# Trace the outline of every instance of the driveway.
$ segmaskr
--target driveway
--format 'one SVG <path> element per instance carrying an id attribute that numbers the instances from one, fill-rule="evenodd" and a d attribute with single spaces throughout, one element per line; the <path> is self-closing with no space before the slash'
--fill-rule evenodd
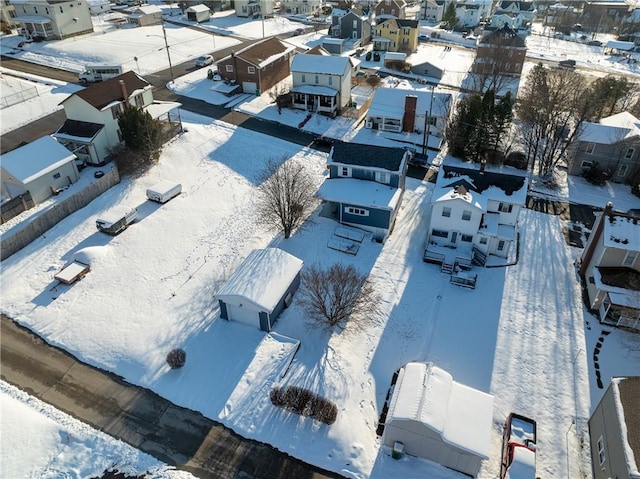
<path id="1" fill-rule="evenodd" d="M 343 476 L 316 468 L 275 449 L 267 444 L 243 438 L 224 426 L 209 419 L 197 412 L 177 406 L 149 390 L 132 385 L 115 375 L 82 363 L 65 351 L 47 344 L 42 338 L 1 314 L 0 325 L 0 354 L 2 358 L 1 379 L 52 405 L 62 411 L 167 463 L 203 479 L 318 479 L 339 478 Z"/>

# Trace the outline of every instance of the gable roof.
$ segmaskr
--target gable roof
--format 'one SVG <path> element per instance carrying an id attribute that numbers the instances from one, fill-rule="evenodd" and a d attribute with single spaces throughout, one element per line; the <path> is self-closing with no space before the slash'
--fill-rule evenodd
<path id="1" fill-rule="evenodd" d="M 137 14 L 152 15 L 150 14 L 162 13 L 162 10 L 156 5 L 144 5 L 137 7 L 134 11 L 134 15 Z"/>
<path id="2" fill-rule="evenodd" d="M 293 45 L 286 45 L 276 37 L 271 37 L 255 43 L 236 52 L 234 52 L 218 61 L 222 62 L 226 61 L 234 55 L 239 58 L 259 68 L 266 66 L 295 49 Z"/>
<path id="3" fill-rule="evenodd" d="M 92 85 L 75 93 L 60 103 L 63 104 L 70 98 L 76 96 L 81 98 L 95 108 L 101 110 L 106 106 L 115 101 L 124 101 L 129 100 L 124 98 L 120 83 L 120 80 L 124 81 L 125 86 L 129 96 L 135 91 L 150 87 L 150 83 L 132 71 L 128 71 L 118 76 Z"/>
<path id="4" fill-rule="evenodd" d="M 59 143 L 52 137 L 47 135 L 23 146 L 6 153 L 2 155 L 2 167 L 9 173 L 22 183 L 27 183 L 54 170 L 67 163 L 74 160 L 76 156 Z"/>
<path id="5" fill-rule="evenodd" d="M 640 403 L 637 398 L 640 397 L 640 377 L 636 376 L 635 377 L 617 378 L 612 378 L 612 386 L 619 420 L 627 427 L 621 427 L 622 432 L 622 440 L 625 459 L 631 473 L 633 465 L 637 474 L 640 463 Z"/>
<path id="6" fill-rule="evenodd" d="M 480 44 L 490 44 L 502 46 L 522 47 L 526 46 L 525 40 L 517 34 L 516 30 L 513 29 L 507 25 L 504 26 L 488 33 L 484 35 L 480 41 Z"/>
<path id="7" fill-rule="evenodd" d="M 612 212 L 603 218 L 603 243 L 605 247 L 640 252 L 640 219 L 632 217 L 625 214 L 618 214 Z"/>
<path id="8" fill-rule="evenodd" d="M 210 8 L 207 6 L 203 4 L 197 4 L 199 5 L 194 5 L 187 8 L 186 11 L 189 12 L 195 13 L 202 12 L 210 12 Z"/>
<path id="9" fill-rule="evenodd" d="M 578 141 L 592 142 L 602 144 L 613 144 L 632 137 L 640 137 L 640 120 L 628 112 L 624 112 L 601 119 L 600 123 L 588 122 L 584 123 L 578 136 Z"/>
<path id="10" fill-rule="evenodd" d="M 378 87 L 375 91 L 367 116 L 402 119 L 404 114 L 404 103 L 407 96 L 417 96 L 416 112 L 423 114 L 431 110 L 431 115 L 435 117 L 446 116 L 450 107 L 452 96 L 450 93 L 443 93 L 437 92 L 433 93 L 433 102 L 431 105 L 431 98 L 432 94 L 431 90 L 413 90 L 394 88 Z"/>
<path id="11" fill-rule="evenodd" d="M 417 20 L 405 19 L 396 19 L 396 21 L 399 27 L 401 27 L 418 28 L 418 24 L 419 24 Z"/>
<path id="12" fill-rule="evenodd" d="M 294 57 L 290 68 L 291 72 L 310 73 L 320 73 L 330 75 L 343 75 L 347 70 L 350 64 L 347 57 L 330 56 L 320 55 L 296 54 Z"/>
<path id="13" fill-rule="evenodd" d="M 332 148 L 329 160 L 332 163 L 337 163 L 351 165 L 384 169 L 395 172 L 399 172 L 408 150 L 400 148 L 385 147 L 353 143 L 337 142 Z"/>

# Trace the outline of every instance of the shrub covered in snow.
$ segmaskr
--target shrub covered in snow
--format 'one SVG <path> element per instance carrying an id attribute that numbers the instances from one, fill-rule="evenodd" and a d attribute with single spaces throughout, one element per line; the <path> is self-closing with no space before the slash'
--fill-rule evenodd
<path id="1" fill-rule="evenodd" d="M 281 388 L 278 386 L 271 390 L 270 395 L 271 402 L 276 406 L 301 415 L 315 419 L 329 425 L 335 422 L 337 415 L 337 409 L 336 405 L 310 391 L 303 388 L 292 386 Z"/>

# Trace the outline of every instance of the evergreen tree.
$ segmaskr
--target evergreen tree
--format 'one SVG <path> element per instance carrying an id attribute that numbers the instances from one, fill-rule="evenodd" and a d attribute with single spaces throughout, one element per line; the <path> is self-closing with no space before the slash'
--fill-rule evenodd
<path id="1" fill-rule="evenodd" d="M 456 14 L 456 2 L 449 2 L 446 7 L 442 18 L 442 22 L 446 28 L 453 29 L 458 25 L 459 21 Z"/>
<path id="2" fill-rule="evenodd" d="M 144 111 L 140 108 L 129 106 L 121 114 L 118 119 L 118 123 L 124 140 L 127 147 L 132 150 L 141 154 L 145 160 L 153 162 L 158 159 L 161 151 L 162 141 L 162 126 L 160 121 L 153 119 L 149 113 Z"/>

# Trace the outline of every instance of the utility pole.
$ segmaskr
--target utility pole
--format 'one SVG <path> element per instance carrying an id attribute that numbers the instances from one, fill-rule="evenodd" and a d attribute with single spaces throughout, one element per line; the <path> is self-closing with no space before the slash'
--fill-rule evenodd
<path id="1" fill-rule="evenodd" d="M 422 154 L 426 157 L 428 162 L 427 148 L 430 131 L 430 127 L 432 112 L 435 85 L 431 85 L 431 90 L 430 103 L 428 115 L 425 116 L 425 123 L 423 131 L 423 149 Z"/>
<path id="2" fill-rule="evenodd" d="M 166 32 L 164 24 L 164 20 L 163 18 L 161 22 L 164 40 L 165 45 L 167 54 L 170 72 L 171 79 L 171 83 L 174 83 L 174 76 L 171 59 L 170 57 L 169 46 L 167 40 Z"/>

